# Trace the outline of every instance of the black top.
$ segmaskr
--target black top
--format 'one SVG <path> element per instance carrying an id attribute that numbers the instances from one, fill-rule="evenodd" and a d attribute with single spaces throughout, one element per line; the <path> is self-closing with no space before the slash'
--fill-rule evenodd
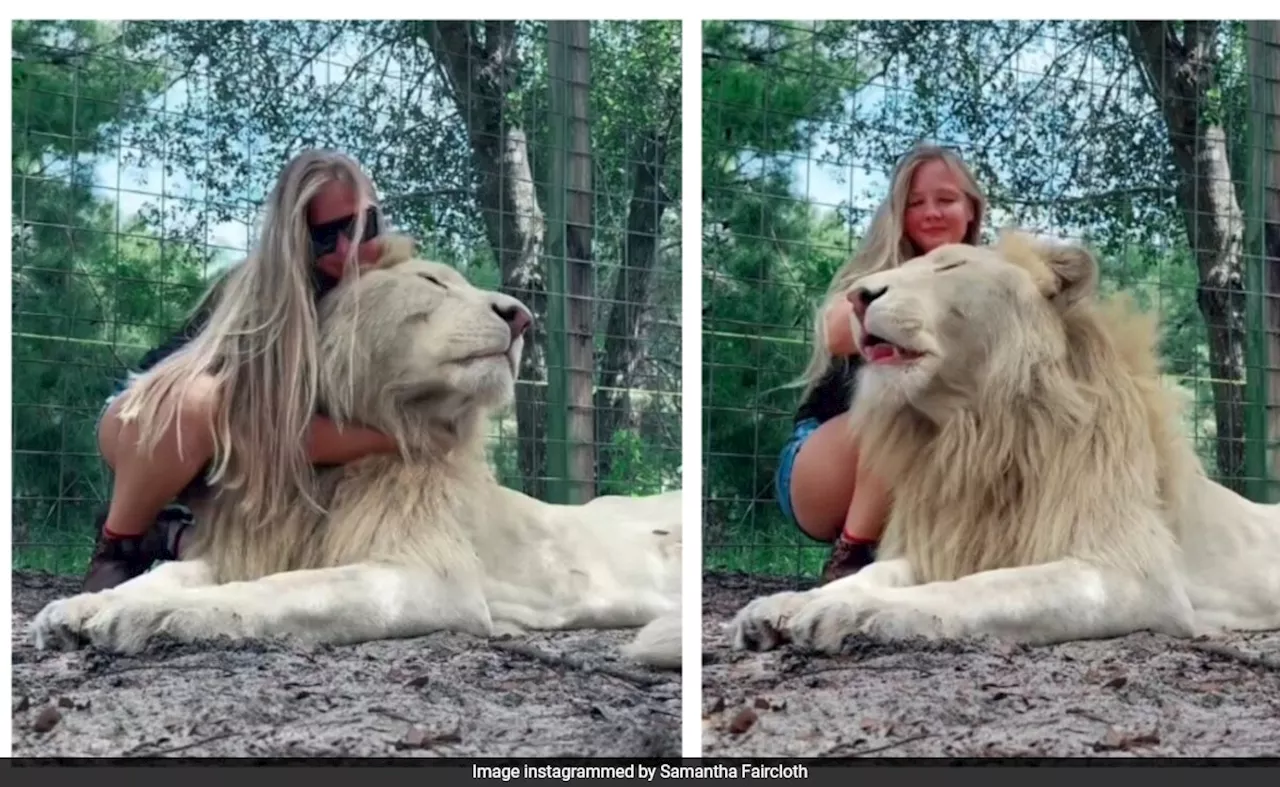
<path id="1" fill-rule="evenodd" d="M 211 315 L 211 308 L 206 308 L 195 313 L 180 330 L 160 345 L 147 352 L 140 361 L 137 368 L 138 373 L 145 372 L 182 348 L 200 333 L 206 325 Z M 337 285 L 339 281 L 313 267 L 312 280 L 314 297 L 317 302 Z"/>
<path id="2" fill-rule="evenodd" d="M 850 357 L 833 359 L 827 372 L 800 405 L 795 417 L 796 424 L 807 419 L 814 419 L 823 423 L 847 411 L 856 383 L 857 370 L 865 363 L 860 355 Z"/>

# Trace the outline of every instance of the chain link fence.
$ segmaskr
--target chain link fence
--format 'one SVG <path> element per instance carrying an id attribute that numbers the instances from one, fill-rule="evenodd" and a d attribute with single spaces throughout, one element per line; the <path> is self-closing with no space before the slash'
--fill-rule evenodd
<path id="1" fill-rule="evenodd" d="M 703 27 L 704 535 L 706 569 L 815 577 L 829 548 L 805 538 L 779 511 L 772 486 L 780 452 L 790 433 L 801 390 L 790 386 L 808 358 L 813 310 L 838 267 L 848 259 L 877 204 L 886 197 L 892 162 L 919 140 L 946 145 L 962 153 L 991 201 L 987 234 L 1006 224 L 1088 243 L 1100 256 L 1106 290 L 1125 290 L 1162 315 L 1164 368 L 1195 400 L 1186 427 L 1212 476 L 1254 499 L 1276 500 L 1274 448 L 1280 429 L 1280 311 L 1271 297 L 1280 287 L 1280 24 L 1224 21 L 922 22 L 707 22 Z"/>
<path id="2" fill-rule="evenodd" d="M 303 147 L 335 147 L 359 159 L 376 182 L 391 225 L 418 238 L 423 255 L 459 267 L 476 285 L 509 291 L 534 309 L 537 329 L 527 346 L 515 406 L 493 425 L 492 457 L 504 483 L 547 500 L 570 502 L 608 493 L 646 493 L 678 486 L 680 462 L 680 22 L 428 22 L 179 21 L 175 22 L 21 21 L 13 22 L 13 566 L 74 574 L 82 569 L 94 540 L 94 518 L 110 497 L 110 477 L 97 452 L 95 425 L 114 381 L 181 324 L 213 273 L 243 257 L 253 240 L 261 202 L 283 162 Z"/>

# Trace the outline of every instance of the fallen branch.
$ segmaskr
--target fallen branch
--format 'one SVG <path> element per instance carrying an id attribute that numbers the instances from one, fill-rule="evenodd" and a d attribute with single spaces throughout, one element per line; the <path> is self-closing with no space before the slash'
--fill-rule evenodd
<path id="1" fill-rule="evenodd" d="M 667 682 L 666 679 L 646 674 L 605 665 L 593 665 L 580 660 L 547 652 L 535 647 L 522 643 L 502 641 L 490 642 L 490 648 L 512 654 L 523 656 L 543 663 L 550 666 L 575 669 L 587 673 L 598 673 L 644 687 L 648 687 Z"/>
<path id="2" fill-rule="evenodd" d="M 389 709 L 379 706 L 374 706 L 369 708 L 369 712 L 411 725 L 417 724 L 414 720 Z"/>
<path id="3" fill-rule="evenodd" d="M 851 757 L 860 757 L 881 752 L 907 744 L 928 738 L 933 737 L 934 733 L 921 733 L 879 746 L 854 751 L 840 756 Z M 840 744 L 824 752 L 820 757 L 834 757 L 838 751 L 850 744 Z"/>
<path id="4" fill-rule="evenodd" d="M 1077 716 L 1108 726 L 1112 725 L 1111 721 L 1085 708 L 1073 707 L 1068 709 L 1064 712 Z"/>
<path id="5" fill-rule="evenodd" d="M 168 755 L 184 751 L 224 739 L 241 735 L 242 733 L 229 731 L 216 734 L 203 739 L 180 745 L 143 753 L 138 751 L 149 744 L 142 744 L 129 751 L 125 756 L 133 756 L 138 755 L 151 757 Z"/>
<path id="6" fill-rule="evenodd" d="M 786 681 L 817 676 L 823 674 L 837 672 L 851 674 L 858 672 L 875 671 L 884 672 L 916 671 L 928 675 L 930 671 L 917 664 L 869 664 L 858 662 L 849 662 L 842 664 L 820 667 L 805 671 L 783 672 L 776 675 L 767 675 L 757 678 L 755 682 L 780 680 Z"/>
<path id="7" fill-rule="evenodd" d="M 1280 660 L 1260 655 L 1250 654 L 1233 647 L 1213 642 L 1193 642 L 1187 644 L 1191 649 L 1196 650 L 1253 667 L 1258 667 L 1274 671 L 1280 671 Z"/>
<path id="8" fill-rule="evenodd" d="M 220 672 L 224 677 L 235 676 L 235 670 L 220 665 L 202 664 L 176 664 L 154 663 L 142 663 L 144 664 L 127 665 L 110 669 L 106 669 L 93 675 L 93 677 L 112 677 L 129 672 L 154 670 L 159 671 L 199 671 L 203 670 Z"/>

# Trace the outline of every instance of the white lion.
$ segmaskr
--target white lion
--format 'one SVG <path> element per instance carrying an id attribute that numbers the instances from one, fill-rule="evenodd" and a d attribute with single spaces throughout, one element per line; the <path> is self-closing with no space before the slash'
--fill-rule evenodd
<path id="1" fill-rule="evenodd" d="M 1042 243 L 1017 233 L 1004 237 L 995 248 L 948 245 L 898 268 L 862 278 L 847 295 L 855 305 L 854 330 L 864 357 L 875 358 L 861 370 L 851 414 L 865 465 L 892 485 L 894 503 L 876 563 L 853 575 L 809 591 L 776 594 L 751 601 L 730 624 L 730 640 L 736 648 L 769 649 L 786 640 L 820 652 L 838 653 L 851 634 L 885 638 L 992 638 L 1034 644 L 1113 637 L 1146 629 L 1182 637 L 1236 630 L 1280 629 L 1280 508 L 1253 503 L 1207 478 L 1181 429 L 1179 399 L 1162 384 L 1157 364 L 1155 320 L 1137 311 L 1125 297 L 1103 301 L 1096 295 L 1097 261 L 1080 247 Z"/>
<path id="2" fill-rule="evenodd" d="M 375 456 L 320 473 L 319 498 L 327 514 L 300 498 L 282 522 L 248 523 L 236 518 L 237 490 L 225 490 L 194 505 L 199 524 L 189 560 L 168 563 L 116 588 L 55 601 L 41 611 L 31 625 L 37 647 L 74 647 L 83 639 L 110 650 L 134 653 L 159 634 L 185 641 L 290 637 L 307 644 L 345 644 L 449 630 L 484 636 L 538 629 L 643 628 L 623 652 L 654 667 L 678 668 L 680 660 L 680 589 L 682 529 L 679 491 L 646 497 L 605 496 L 581 505 L 553 505 L 499 485 L 485 457 L 484 428 L 490 412 L 511 402 L 529 312 L 517 299 L 472 287 L 458 270 L 413 258 L 411 241 L 396 239 L 382 265 L 337 288 L 321 304 L 321 394 L 330 416 L 340 422 L 360 422 L 397 437 L 400 455 Z"/>

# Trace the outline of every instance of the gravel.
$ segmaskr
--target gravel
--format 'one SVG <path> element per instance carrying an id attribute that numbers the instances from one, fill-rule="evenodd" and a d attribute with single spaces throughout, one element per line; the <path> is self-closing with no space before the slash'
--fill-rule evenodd
<path id="1" fill-rule="evenodd" d="M 961 643 L 892 644 L 869 642 L 859 654 L 841 658 L 813 657 L 786 647 L 766 653 L 731 652 L 722 628 L 742 606 L 758 595 L 803 587 L 802 583 L 737 575 L 713 574 L 704 577 L 703 747 L 705 756 L 1047 757 L 1172 756 L 1203 757 L 1280 756 L 1280 632 L 1234 636 L 1222 641 L 1190 641 L 1143 633 L 1106 641 L 1077 642 L 1037 648 Z"/>
<path id="2" fill-rule="evenodd" d="M 548 633 L 495 642 L 446 632 L 419 638 L 310 650 L 260 643 L 197 646 L 162 642 L 131 658 L 86 648 L 75 652 L 37 652 L 28 639 L 26 624 L 48 601 L 77 592 L 76 579 L 16 571 L 13 577 L 13 757 L 82 756 L 164 756 L 257 757 L 678 756 L 680 752 L 680 674 L 649 670 L 621 661 L 616 649 L 633 635 L 628 631 Z"/>

